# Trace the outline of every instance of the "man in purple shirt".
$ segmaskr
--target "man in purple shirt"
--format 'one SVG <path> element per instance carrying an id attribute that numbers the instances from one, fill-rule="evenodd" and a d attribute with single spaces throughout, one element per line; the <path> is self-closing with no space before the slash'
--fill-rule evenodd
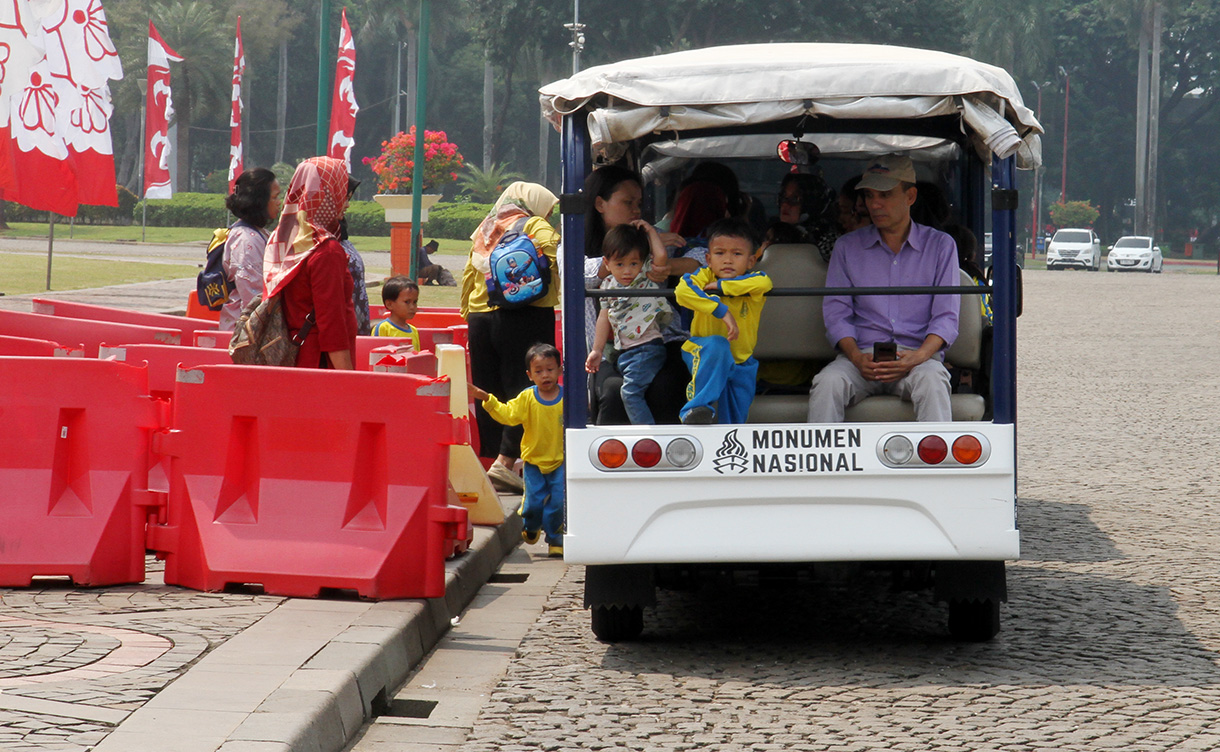
<path id="1" fill-rule="evenodd" d="M 811 423 L 842 422 L 846 407 L 872 394 L 895 394 L 913 403 L 917 421 L 951 421 L 949 374 L 943 364 L 943 354 L 958 335 L 959 296 L 951 295 L 907 295 L 827 296 L 822 304 L 828 337 L 839 351 L 837 358 L 814 377 L 808 416 Z M 916 198 L 915 171 L 909 156 L 887 155 L 871 160 L 859 183 L 873 224 L 840 237 L 835 245 L 827 275 L 827 287 L 959 286 L 956 246 L 949 235 L 911 221 L 910 210 Z M 885 343 L 897 344 L 897 358 L 890 360 L 874 359 L 874 349 L 885 350 Z"/>

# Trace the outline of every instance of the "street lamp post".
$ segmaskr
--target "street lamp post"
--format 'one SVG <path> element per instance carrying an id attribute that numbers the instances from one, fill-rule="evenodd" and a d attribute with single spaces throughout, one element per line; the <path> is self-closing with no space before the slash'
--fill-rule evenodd
<path id="1" fill-rule="evenodd" d="M 1040 214 L 1041 204 L 1043 167 L 1040 163 L 1035 168 L 1033 220 L 1031 239 L 1031 258 L 1036 258 L 1037 243 L 1041 235 L 1041 218 Z M 1041 123 L 1042 89 L 1050 85 L 1050 82 L 1039 83 L 1033 80 L 1032 84 L 1038 93 L 1036 116 Z"/>
<path id="2" fill-rule="evenodd" d="M 572 73 L 575 74 L 579 72 L 580 68 L 580 56 L 585 44 L 585 36 L 584 31 L 586 26 L 579 21 L 579 0 L 574 0 L 574 18 L 573 23 L 563 25 L 572 32 L 572 41 L 568 44 L 573 50 Z"/>
<path id="3" fill-rule="evenodd" d="M 1070 94 L 1070 77 L 1067 70 L 1061 65 L 1058 70 L 1063 77 L 1065 83 L 1063 134 L 1062 172 L 1061 177 L 1061 202 L 1067 203 L 1066 185 L 1067 169 L 1068 133 L 1069 104 Z"/>

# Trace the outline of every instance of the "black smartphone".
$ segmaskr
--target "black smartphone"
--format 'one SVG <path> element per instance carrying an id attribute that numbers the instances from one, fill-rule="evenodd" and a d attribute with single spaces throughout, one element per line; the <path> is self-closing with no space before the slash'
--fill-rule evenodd
<path id="1" fill-rule="evenodd" d="M 896 342 L 879 342 L 874 345 L 872 361 L 877 362 L 893 361 L 897 359 L 897 347 Z"/>

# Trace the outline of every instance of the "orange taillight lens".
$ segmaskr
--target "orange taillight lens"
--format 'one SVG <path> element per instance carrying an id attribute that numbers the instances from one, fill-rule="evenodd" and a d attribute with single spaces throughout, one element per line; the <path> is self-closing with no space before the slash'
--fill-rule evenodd
<path id="1" fill-rule="evenodd" d="M 619 468 L 626 462 L 628 455 L 626 446 L 620 441 L 616 439 L 610 439 L 605 441 L 598 447 L 597 454 L 598 461 L 606 468 Z"/>
<path id="2" fill-rule="evenodd" d="M 952 453 L 955 460 L 960 463 L 966 465 L 974 464 L 981 458 L 983 451 L 982 445 L 978 438 L 970 435 L 962 435 L 953 442 L 952 449 Z"/>

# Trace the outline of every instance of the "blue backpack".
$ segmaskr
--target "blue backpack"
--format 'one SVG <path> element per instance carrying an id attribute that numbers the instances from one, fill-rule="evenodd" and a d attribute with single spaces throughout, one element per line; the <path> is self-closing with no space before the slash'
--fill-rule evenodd
<path id="1" fill-rule="evenodd" d="M 550 278 L 549 260 L 535 245 L 532 240 L 523 230 L 530 217 L 524 217 L 507 230 L 489 255 L 489 270 L 486 275 L 486 283 L 490 305 L 500 308 L 513 308 L 528 305 L 546 296 L 549 290 Z"/>

